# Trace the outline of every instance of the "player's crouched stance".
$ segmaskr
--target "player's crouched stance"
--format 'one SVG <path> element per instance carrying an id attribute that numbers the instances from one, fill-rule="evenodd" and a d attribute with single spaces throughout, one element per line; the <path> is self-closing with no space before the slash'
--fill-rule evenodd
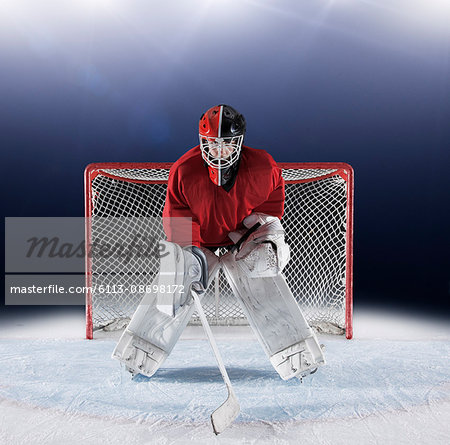
<path id="1" fill-rule="evenodd" d="M 228 389 L 228 399 L 212 415 L 213 430 L 219 434 L 239 413 L 239 406 L 201 305 L 200 297 L 221 268 L 272 364 L 282 379 L 301 378 L 313 372 L 325 362 L 322 351 L 314 333 L 308 325 L 287 284 L 282 272 L 289 259 L 289 248 L 284 240 L 284 231 L 280 222 L 284 208 L 284 181 L 281 170 L 267 152 L 242 145 L 246 127 L 244 116 L 228 105 L 218 105 L 207 110 L 200 118 L 199 127 L 200 144 L 183 155 L 170 169 L 163 222 L 168 241 L 163 241 L 166 254 L 161 257 L 160 272 L 151 288 L 158 291 L 146 294 L 116 347 L 113 356 L 122 362 L 134 374 L 153 375 L 169 355 L 194 311 L 197 310 L 215 354 L 221 372 Z M 192 241 L 186 243 L 181 230 L 171 223 L 173 217 L 190 218 Z M 213 252 L 218 247 L 231 245 L 231 249 L 219 259 Z M 173 293 L 164 292 L 169 285 L 178 289 Z M 190 243 L 197 247 L 179 247 Z"/>
<path id="2" fill-rule="evenodd" d="M 315 334 L 306 321 L 281 272 L 289 259 L 289 248 L 284 240 L 284 231 L 278 218 L 256 212 L 244 219 L 243 224 L 248 230 L 230 233 L 230 237 L 236 244 L 229 252 L 219 258 L 206 249 L 193 246 L 183 249 L 176 244 L 164 241 L 166 254 L 161 258 L 161 270 L 155 282 L 160 292 L 146 294 L 115 349 L 112 356 L 125 364 L 130 373 L 152 376 L 169 355 L 195 309 L 191 293 L 192 289 L 201 296 L 221 267 L 234 293 L 238 299 L 255 333 L 276 371 L 285 380 L 295 377 L 301 378 L 313 372 L 326 362 Z M 164 290 L 175 284 L 176 292 L 167 294 Z"/>

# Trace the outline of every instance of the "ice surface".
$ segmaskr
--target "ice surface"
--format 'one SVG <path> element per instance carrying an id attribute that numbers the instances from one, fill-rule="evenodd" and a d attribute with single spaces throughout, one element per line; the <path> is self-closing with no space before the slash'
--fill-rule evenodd
<path id="1" fill-rule="evenodd" d="M 430 319 L 373 312 L 355 314 L 355 339 L 350 341 L 329 336 L 320 338 L 326 346 L 327 365 L 301 383 L 297 380 L 282 381 L 271 366 L 248 328 L 215 329 L 219 347 L 241 406 L 241 414 L 233 425 L 217 438 L 212 432 L 208 415 L 226 399 L 226 389 L 201 328 L 189 328 L 164 365 L 151 379 L 137 375 L 134 379 L 110 357 L 115 342 L 109 339 L 89 341 L 83 339 L 83 321 L 81 315 L 40 319 L 31 317 L 3 322 L 0 331 L 0 444 L 43 443 L 67 444 L 84 443 L 249 443 L 354 444 L 389 443 L 448 444 L 450 436 L 450 331 L 447 325 Z"/>

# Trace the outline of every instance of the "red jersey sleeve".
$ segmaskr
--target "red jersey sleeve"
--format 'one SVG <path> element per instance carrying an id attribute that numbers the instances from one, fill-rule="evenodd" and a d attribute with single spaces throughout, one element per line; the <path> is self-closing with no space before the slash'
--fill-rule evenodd
<path id="1" fill-rule="evenodd" d="M 263 213 L 269 215 L 278 217 L 280 220 L 282 217 L 284 212 L 285 190 L 285 182 L 282 176 L 282 171 L 276 164 L 272 159 L 272 185 L 273 189 L 265 202 L 252 210 L 255 212 Z"/>
<path id="2" fill-rule="evenodd" d="M 176 243 L 182 246 L 193 245 L 200 246 L 200 226 L 198 220 L 193 214 L 183 194 L 183 185 L 180 179 L 180 173 L 176 162 L 170 171 L 165 204 L 163 212 L 163 227 L 168 241 Z"/>

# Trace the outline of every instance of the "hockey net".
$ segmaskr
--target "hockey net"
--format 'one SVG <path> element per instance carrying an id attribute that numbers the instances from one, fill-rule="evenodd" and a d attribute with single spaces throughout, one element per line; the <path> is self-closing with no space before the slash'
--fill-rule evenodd
<path id="1" fill-rule="evenodd" d="M 352 338 L 352 240 L 353 218 L 353 170 L 347 163 L 279 163 L 286 183 L 285 213 L 282 220 L 286 233 L 286 240 L 291 250 L 291 260 L 283 271 L 293 294 L 301 307 L 309 323 L 319 331 L 338 334 L 346 334 L 347 338 Z M 130 237 L 143 220 L 139 230 L 156 240 L 165 239 L 161 218 L 165 200 L 168 176 L 171 163 L 100 163 L 88 165 L 85 172 L 86 206 L 86 242 L 91 243 L 96 240 L 113 243 L 123 237 L 123 241 L 133 242 Z M 92 338 L 94 331 L 121 329 L 127 324 L 144 295 L 142 288 L 152 282 L 159 268 L 159 260 L 154 256 L 130 259 L 86 256 L 86 282 L 88 290 L 86 297 L 87 338 Z M 203 298 L 202 303 L 209 322 L 213 325 L 246 325 L 247 321 L 221 270 Z M 198 316 L 194 313 L 190 324 L 200 324 Z"/>

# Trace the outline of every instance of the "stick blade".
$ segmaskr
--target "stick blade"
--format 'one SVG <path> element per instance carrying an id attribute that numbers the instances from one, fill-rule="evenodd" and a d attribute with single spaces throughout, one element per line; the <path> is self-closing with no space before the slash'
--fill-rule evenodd
<path id="1" fill-rule="evenodd" d="M 217 435 L 224 431 L 236 418 L 240 411 L 240 406 L 238 401 L 233 391 L 228 388 L 228 397 L 226 401 L 211 414 L 211 420 L 214 432 Z"/>

